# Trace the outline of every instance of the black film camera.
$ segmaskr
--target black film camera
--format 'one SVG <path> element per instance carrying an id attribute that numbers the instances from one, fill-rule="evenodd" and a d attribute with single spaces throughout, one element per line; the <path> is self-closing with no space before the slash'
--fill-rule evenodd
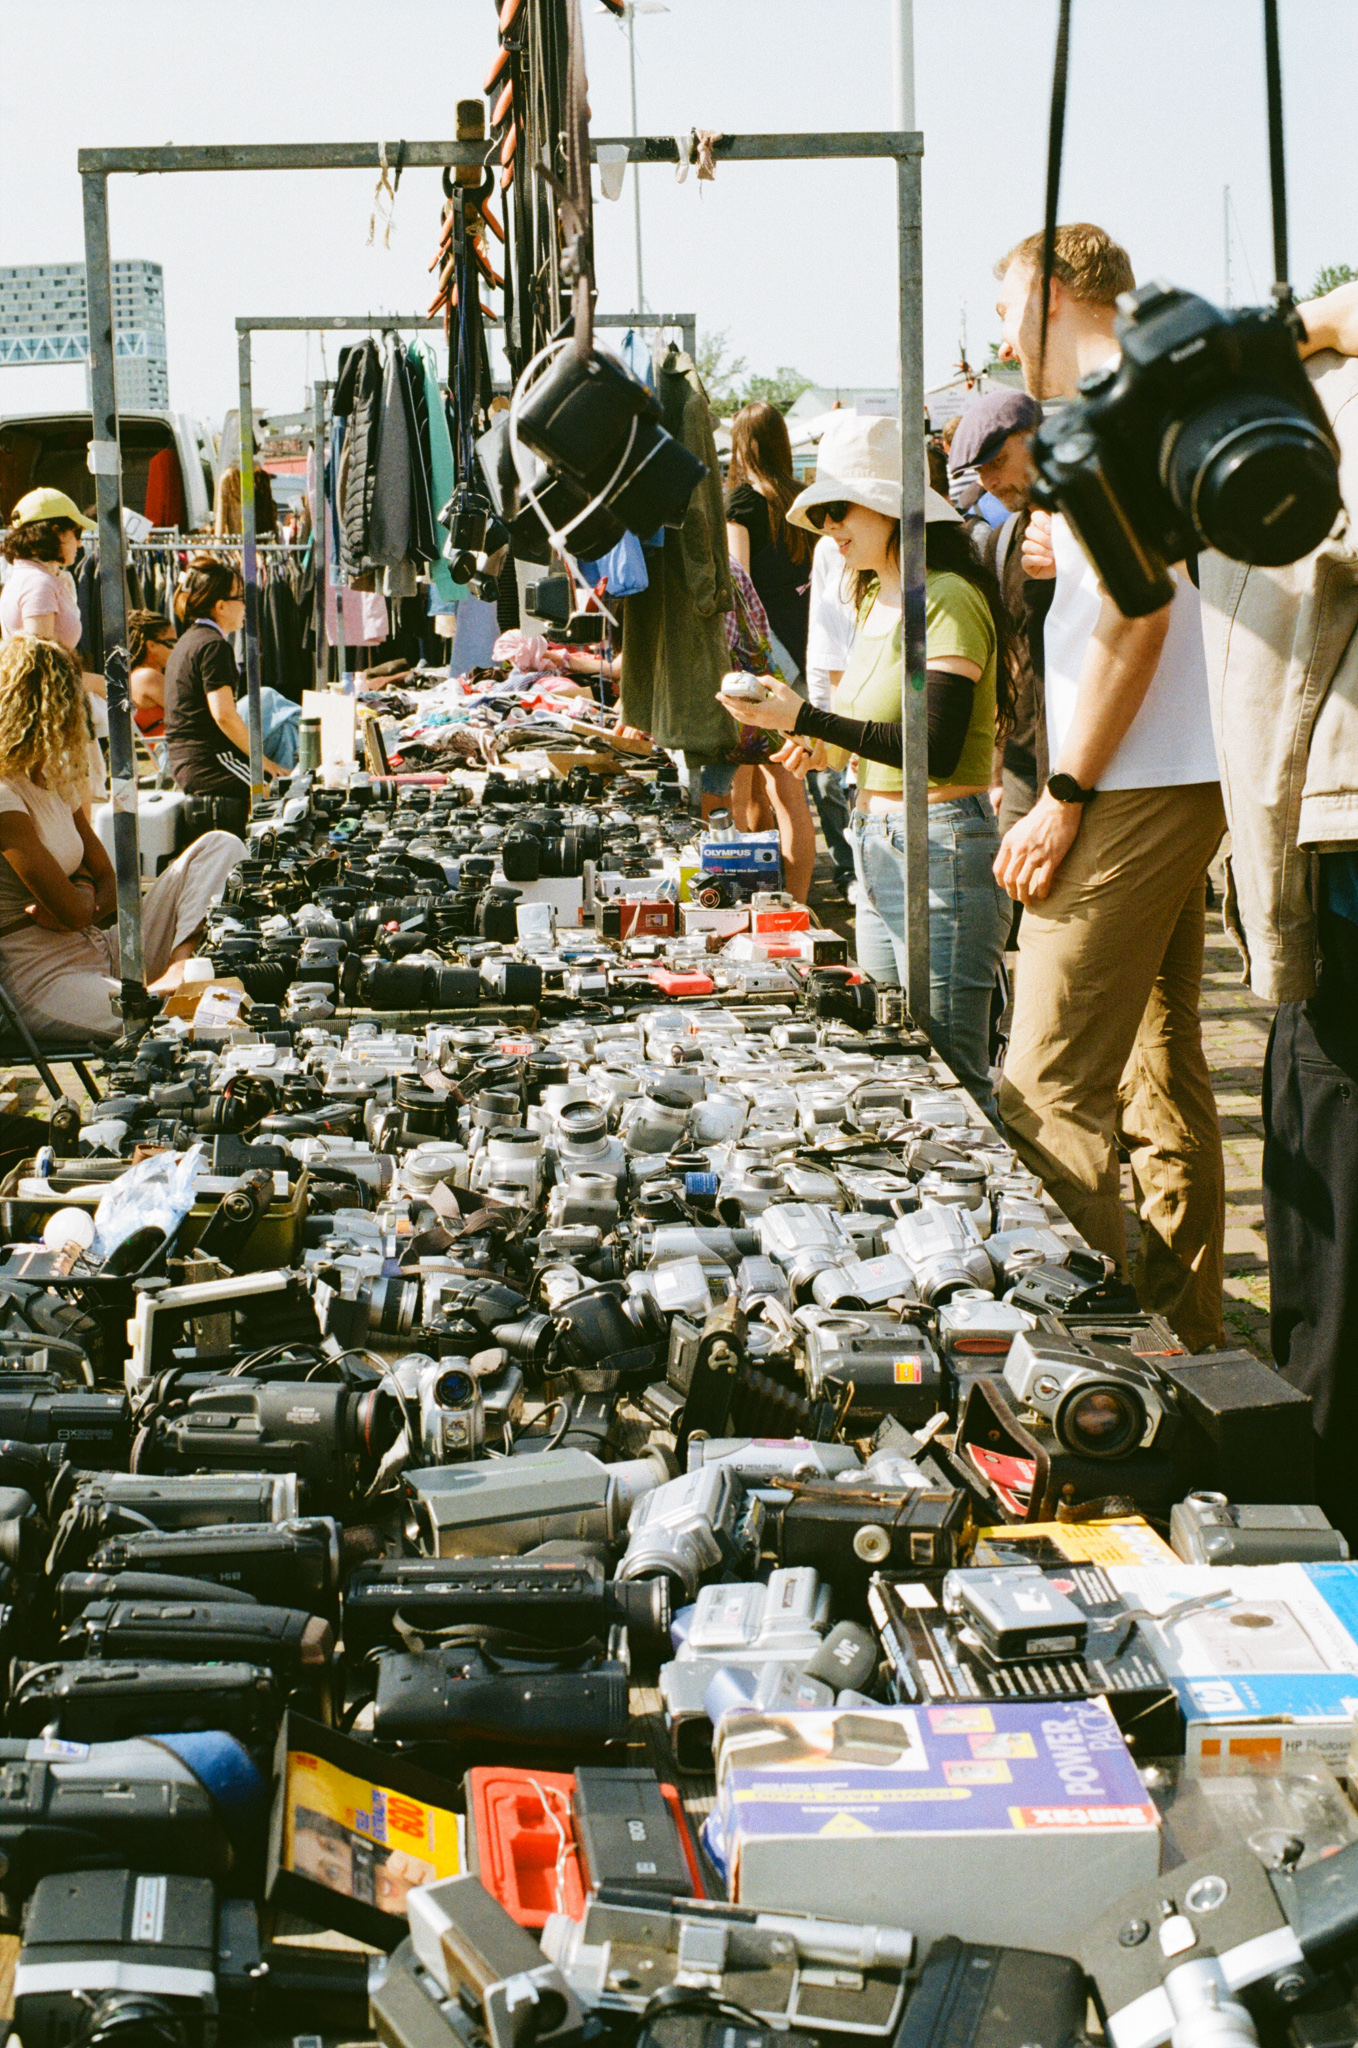
<path id="1" fill-rule="evenodd" d="M 1063 512 L 1122 613 L 1133 618 L 1159 609 L 1174 596 L 1167 565 L 1207 547 L 1252 564 L 1277 565 L 1297 560 L 1322 542 L 1340 509 L 1337 444 L 1297 354 L 1298 322 L 1280 308 L 1218 310 L 1199 297 L 1156 280 L 1119 299 L 1122 358 L 1082 379 L 1079 397 L 1043 423 L 1033 440 L 1038 502 Z"/>

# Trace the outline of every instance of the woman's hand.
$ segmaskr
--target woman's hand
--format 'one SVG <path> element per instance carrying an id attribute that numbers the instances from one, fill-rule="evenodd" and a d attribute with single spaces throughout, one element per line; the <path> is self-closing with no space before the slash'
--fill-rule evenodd
<path id="1" fill-rule="evenodd" d="M 784 767 L 799 781 L 803 781 L 808 774 L 825 768 L 828 764 L 825 748 L 822 742 L 809 743 L 801 737 L 793 736 L 771 757 L 773 762 Z"/>
<path id="2" fill-rule="evenodd" d="M 756 701 L 724 697 L 719 691 L 718 700 L 724 709 L 738 722 L 776 731 L 791 733 L 804 701 L 784 680 L 770 676 L 759 678 L 768 693 L 762 700 Z"/>

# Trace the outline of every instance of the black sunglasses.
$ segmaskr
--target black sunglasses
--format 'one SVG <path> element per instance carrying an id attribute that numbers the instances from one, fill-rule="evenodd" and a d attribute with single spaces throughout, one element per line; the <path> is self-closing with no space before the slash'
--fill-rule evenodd
<path id="1" fill-rule="evenodd" d="M 845 521 L 849 507 L 849 501 L 838 500 L 823 503 L 807 508 L 806 517 L 816 530 L 823 531 L 825 524 L 830 520 L 839 525 Z"/>

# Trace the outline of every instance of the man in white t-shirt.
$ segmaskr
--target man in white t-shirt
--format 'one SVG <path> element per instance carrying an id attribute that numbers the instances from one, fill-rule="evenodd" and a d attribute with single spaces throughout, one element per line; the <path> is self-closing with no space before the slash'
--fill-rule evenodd
<path id="1" fill-rule="evenodd" d="M 1206 871 L 1224 830 L 1197 591 L 1181 565 L 1172 602 L 1147 618 L 1127 619 L 1112 604 L 1064 518 L 1035 515 L 1024 545 L 1024 570 L 1057 579 L 1044 631 L 1046 716 L 1052 772 L 1032 811 L 1006 833 L 995 867 L 1001 884 L 1024 905 L 1012 1032 L 998 1106 L 1016 1147 L 1091 1245 L 1125 1262 L 1118 1147 L 1130 1158 L 1142 1231 L 1136 1286 L 1143 1306 L 1163 1313 L 1186 1344 L 1197 1351 L 1222 1342 L 1224 1171 L 1213 1089 L 1202 1047 L 1199 1008 L 1205 925 Z M 1103 230 L 1082 223 L 1058 229 L 1040 387 L 1042 235 L 1029 236 L 996 266 L 1006 359 L 1020 361 L 1029 391 L 1039 398 L 1072 397 L 1081 378 L 1119 354 L 1113 327 L 1118 295 L 1134 286 L 1130 260 Z"/>

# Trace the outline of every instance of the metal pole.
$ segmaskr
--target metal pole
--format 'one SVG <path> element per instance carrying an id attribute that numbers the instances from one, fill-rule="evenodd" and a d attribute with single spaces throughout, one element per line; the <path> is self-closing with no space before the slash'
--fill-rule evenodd
<path id="1" fill-rule="evenodd" d="M 325 409 L 326 385 L 321 381 L 312 386 L 313 433 L 315 476 L 312 505 L 313 530 L 314 604 L 314 627 L 316 647 L 316 689 L 325 690 L 328 682 L 328 652 L 326 626 L 328 545 L 325 482 L 326 438 Z"/>
<path id="2" fill-rule="evenodd" d="M 681 324 L 683 348 L 690 358 L 696 362 L 696 321 L 690 320 Z"/>
<path id="3" fill-rule="evenodd" d="M 239 395 L 240 487 L 243 545 L 244 631 L 247 681 L 251 800 L 252 811 L 264 795 L 257 545 L 252 402 L 251 336 L 248 330 L 238 333 Z"/>
<path id="4" fill-rule="evenodd" d="M 635 271 L 636 275 L 636 302 L 639 309 L 645 309 L 642 263 L 642 238 L 640 180 L 639 172 L 634 168 L 632 173 L 634 208 Z M 634 8 L 629 5 L 627 11 L 627 22 L 629 53 L 632 131 L 634 138 L 638 133 L 635 52 L 635 25 Z"/>
<path id="5" fill-rule="evenodd" d="M 125 572 L 111 270 L 109 249 L 107 177 L 89 172 L 82 177 L 92 428 L 88 461 L 96 483 L 100 557 L 100 593 L 105 657 L 125 645 L 127 632 Z M 142 940 L 140 856 L 137 817 L 137 776 L 132 717 L 124 663 L 113 662 L 107 684 L 114 867 L 117 891 L 122 1007 L 125 1023 L 148 1013 Z"/>
<path id="6" fill-rule="evenodd" d="M 1223 298 L 1224 307 L 1230 308 L 1232 301 L 1230 196 L 1230 187 L 1228 183 L 1223 188 L 1224 283 Z"/>
<path id="7" fill-rule="evenodd" d="M 903 716 L 902 720 L 905 887 L 906 998 L 912 1019 L 919 1029 L 930 1031 L 929 857 L 926 672 L 924 387 L 922 341 L 921 159 L 913 155 L 897 159 L 900 414 L 902 453 L 902 503 L 900 565 L 903 606 Z"/>
<path id="8" fill-rule="evenodd" d="M 915 85 L 913 0 L 893 0 L 892 22 L 893 92 L 893 108 L 897 130 L 904 132 L 915 129 Z"/>

